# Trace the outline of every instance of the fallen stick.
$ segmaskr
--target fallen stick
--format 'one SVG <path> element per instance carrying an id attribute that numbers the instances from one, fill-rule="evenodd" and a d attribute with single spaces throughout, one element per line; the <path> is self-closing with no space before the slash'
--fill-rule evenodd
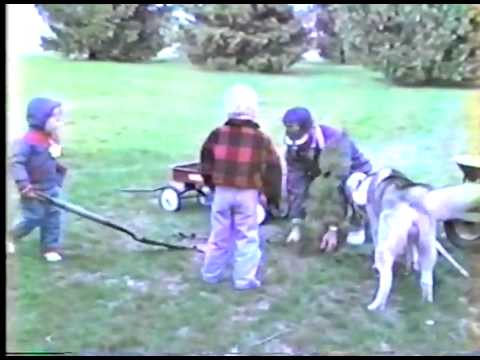
<path id="1" fill-rule="evenodd" d="M 250 348 L 264 344 L 280 336 L 290 332 L 294 330 L 292 329 L 288 329 L 286 330 L 280 331 L 251 345 L 250 345 L 249 349 Z"/>
<path id="2" fill-rule="evenodd" d="M 132 230 L 126 227 L 95 213 L 89 211 L 81 207 L 59 199 L 51 197 L 46 194 L 38 192 L 37 195 L 40 199 L 49 203 L 56 207 L 90 220 L 102 225 L 103 225 L 122 232 L 128 235 L 138 242 L 151 245 L 162 246 L 174 250 L 194 250 L 199 251 L 195 245 L 191 246 L 187 245 L 178 245 L 159 241 L 155 241 L 139 235 Z"/>

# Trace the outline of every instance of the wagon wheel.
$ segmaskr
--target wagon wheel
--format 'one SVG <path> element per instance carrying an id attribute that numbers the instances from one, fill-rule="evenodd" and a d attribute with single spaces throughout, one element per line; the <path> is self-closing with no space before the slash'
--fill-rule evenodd
<path id="1" fill-rule="evenodd" d="M 169 186 L 164 189 L 160 194 L 159 199 L 159 204 L 164 210 L 173 212 L 176 211 L 180 210 L 181 203 L 179 194 L 177 190 L 173 187 Z"/>
<path id="2" fill-rule="evenodd" d="M 456 246 L 462 248 L 468 248 L 478 250 L 480 250 L 480 223 L 468 222 L 460 220 L 451 220 L 445 222 L 444 225 L 445 232 L 448 239 L 450 241 Z"/>

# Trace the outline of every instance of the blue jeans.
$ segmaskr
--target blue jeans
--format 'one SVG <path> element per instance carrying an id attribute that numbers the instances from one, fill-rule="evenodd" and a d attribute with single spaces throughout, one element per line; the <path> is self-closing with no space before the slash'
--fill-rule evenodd
<path id="1" fill-rule="evenodd" d="M 306 214 L 305 209 L 305 204 L 307 197 L 308 193 L 308 189 L 312 181 L 307 175 L 304 170 L 293 167 L 289 167 L 287 174 L 287 192 L 289 208 L 289 217 L 292 219 L 304 219 Z"/>
<path id="2" fill-rule="evenodd" d="M 9 232 L 14 241 L 18 240 L 28 235 L 36 228 L 40 227 L 40 237 L 41 249 L 43 253 L 50 251 L 58 251 L 61 247 L 61 209 L 37 199 L 27 198 L 22 197 L 20 202 L 22 217 L 13 227 Z M 52 197 L 60 198 L 60 188 L 55 188 L 43 192 Z"/>

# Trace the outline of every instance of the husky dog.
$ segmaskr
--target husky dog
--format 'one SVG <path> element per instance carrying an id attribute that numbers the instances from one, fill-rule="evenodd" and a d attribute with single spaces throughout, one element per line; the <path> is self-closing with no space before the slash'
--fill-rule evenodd
<path id="1" fill-rule="evenodd" d="M 398 171 L 391 169 L 383 169 L 379 172 L 369 175 L 355 173 L 350 176 L 345 185 L 346 191 L 350 201 L 365 212 L 368 219 L 375 250 L 374 268 L 379 272 L 379 285 L 374 301 L 368 306 L 369 310 L 383 309 L 386 305 L 392 284 L 392 273 L 393 263 L 403 255 L 407 257 L 407 267 L 413 266 L 415 270 L 420 271 L 420 282 L 423 299 L 429 302 L 433 302 L 433 272 L 437 259 L 437 250 L 458 268 L 460 267 L 449 255 L 436 240 L 437 222 L 456 218 L 472 218 L 468 210 L 475 206 L 480 198 L 480 184 L 465 184 L 434 190 L 431 186 L 414 182 Z"/>

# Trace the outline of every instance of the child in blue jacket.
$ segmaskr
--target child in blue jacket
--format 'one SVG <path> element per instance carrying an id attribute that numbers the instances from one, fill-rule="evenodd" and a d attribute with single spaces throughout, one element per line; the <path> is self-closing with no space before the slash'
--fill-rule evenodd
<path id="1" fill-rule="evenodd" d="M 58 140 L 58 131 L 63 122 L 62 117 L 62 108 L 61 103 L 50 99 L 42 98 L 35 98 L 30 101 L 27 110 L 27 121 L 29 125 L 29 129 L 23 137 L 15 141 L 9 163 L 10 172 L 21 196 L 20 200 L 22 217 L 9 232 L 12 242 L 7 242 L 7 251 L 11 253 L 15 251 L 14 242 L 26 236 L 36 228 L 40 228 L 41 253 L 47 261 L 54 262 L 62 260 L 61 237 L 61 211 L 50 204 L 44 202 L 38 198 L 37 193 L 42 192 L 54 198 L 59 196 L 66 170 L 57 160 L 61 153 L 61 147 Z"/>

